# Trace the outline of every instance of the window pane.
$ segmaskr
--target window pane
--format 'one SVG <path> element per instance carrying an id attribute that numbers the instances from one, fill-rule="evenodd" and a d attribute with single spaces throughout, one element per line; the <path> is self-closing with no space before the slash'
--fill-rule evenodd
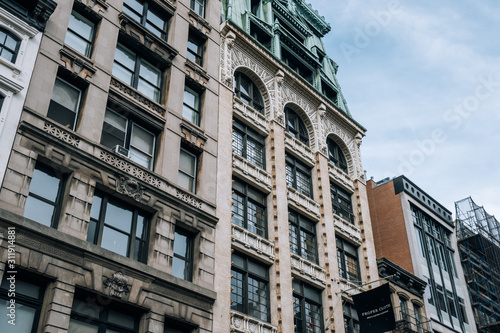
<path id="1" fill-rule="evenodd" d="M 56 79 L 53 90 L 51 99 L 63 107 L 76 113 L 78 102 L 79 104 L 80 91 L 61 80 L 60 79 Z"/>
<path id="2" fill-rule="evenodd" d="M 126 0 L 124 1 L 123 12 L 124 12 L 129 15 L 135 20 L 140 23 L 142 18 L 138 15 L 142 16 L 143 12 L 143 4 L 136 0 Z"/>
<path id="3" fill-rule="evenodd" d="M 134 330 L 135 318 L 129 315 L 119 312 L 111 310 L 109 310 L 108 316 L 108 320 L 109 322 L 117 324 L 123 327 L 126 327 Z M 109 330 L 106 331 L 109 332 Z"/>
<path id="4" fill-rule="evenodd" d="M 33 197 L 29 196 L 27 199 L 25 207 L 24 217 L 28 218 L 50 227 L 52 222 L 54 211 L 54 206 Z"/>
<path id="5" fill-rule="evenodd" d="M 127 233 L 131 233 L 132 219 L 133 215 L 132 211 L 122 208 L 110 203 L 109 202 L 106 208 L 106 212 L 105 223 L 109 225 L 124 231 Z"/>
<path id="6" fill-rule="evenodd" d="M 178 185 L 183 188 L 189 191 L 193 191 L 194 183 L 194 179 L 182 173 L 179 173 L 178 178 Z"/>
<path id="7" fill-rule="evenodd" d="M 98 326 L 93 325 L 93 324 L 81 321 L 71 318 L 69 323 L 69 327 L 68 332 L 89 333 L 97 333 L 98 331 Z"/>
<path id="8" fill-rule="evenodd" d="M 97 220 L 99 217 L 102 200 L 102 199 L 100 196 L 94 195 L 93 200 L 91 207 L 90 217 Z"/>
<path id="9" fill-rule="evenodd" d="M 157 86 L 152 85 L 150 82 L 144 80 L 144 79 L 140 78 L 138 82 L 138 84 L 137 89 L 142 93 L 156 102 L 160 102 L 160 92 Z"/>
<path id="10" fill-rule="evenodd" d="M 187 257 L 188 255 L 187 251 L 188 249 L 188 240 L 187 236 L 175 232 L 174 247 L 174 253 L 179 255 L 183 257 Z"/>
<path id="11" fill-rule="evenodd" d="M 96 304 L 94 304 L 88 303 L 79 299 L 75 298 L 73 302 L 72 311 L 72 312 L 88 317 L 95 318 L 99 318 L 100 312 L 100 306 Z"/>
<path id="12" fill-rule="evenodd" d="M 80 53 L 84 55 L 89 56 L 90 50 L 90 45 L 87 41 L 76 34 L 70 30 L 68 30 L 66 35 L 65 42 L 68 45 Z"/>
<path id="13" fill-rule="evenodd" d="M 160 86 L 160 79 L 161 74 L 160 70 L 143 60 L 141 61 L 140 70 L 140 77 L 147 81 L 148 82 L 152 85 L 156 87 Z"/>
<path id="14" fill-rule="evenodd" d="M 15 326 L 8 323 L 8 318 L 9 311 L 8 307 L 11 301 L 7 300 L 0 300 L 0 319 L 0 332 L 19 333 L 28 333 L 32 332 L 36 310 L 36 309 L 19 303 L 19 301 L 16 302 L 16 317 Z"/>
<path id="15" fill-rule="evenodd" d="M 129 237 L 124 234 L 114 230 L 107 227 L 104 227 L 101 243 L 101 247 L 122 255 L 127 257 L 127 250 Z"/>
<path id="16" fill-rule="evenodd" d="M 68 32 L 66 36 L 65 43 L 72 47 L 79 52 L 85 55 L 89 55 L 90 48 L 93 36 L 94 24 L 90 21 L 78 13 L 73 11 L 69 21 Z"/>
<path id="17" fill-rule="evenodd" d="M 102 134 L 100 143 L 110 148 L 113 148 L 118 145 L 123 146 L 125 145 L 125 138 L 127 126 L 127 119 L 108 109 L 106 111 Z"/>
<path id="18" fill-rule="evenodd" d="M 154 139 L 154 135 L 150 132 L 145 130 L 137 125 L 133 125 L 132 132 L 131 145 L 136 148 L 150 155 L 154 154 L 153 153 Z"/>
<path id="19" fill-rule="evenodd" d="M 182 279 L 186 279 L 185 272 L 186 265 L 186 261 L 176 257 L 173 258 L 172 269 L 172 275 Z"/>
<path id="20" fill-rule="evenodd" d="M 189 175 L 194 176 L 195 170 L 195 165 L 196 157 L 193 155 L 181 150 L 180 154 L 180 158 L 179 169 L 183 172 Z"/>
<path id="21" fill-rule="evenodd" d="M 132 147 L 130 149 L 130 153 L 129 158 L 133 161 L 147 168 L 151 168 L 151 163 L 152 157 Z"/>
<path id="22" fill-rule="evenodd" d="M 54 202 L 56 200 L 59 188 L 60 179 L 45 172 L 35 168 L 34 172 L 33 177 L 30 184 L 30 192 L 38 195 L 46 199 Z"/>

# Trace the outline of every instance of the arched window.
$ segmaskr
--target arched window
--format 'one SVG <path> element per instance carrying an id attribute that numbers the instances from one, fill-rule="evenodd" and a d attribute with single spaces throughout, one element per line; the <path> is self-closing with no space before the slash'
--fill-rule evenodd
<path id="1" fill-rule="evenodd" d="M 309 139 L 307 129 L 301 118 L 297 115 L 298 114 L 289 108 L 287 106 L 285 109 L 286 124 L 286 128 L 287 132 L 295 138 L 299 140 L 306 145 L 309 146 Z"/>
<path id="2" fill-rule="evenodd" d="M 7 30 L 0 27 L 0 57 L 4 58 L 10 62 L 15 63 L 20 43 L 20 39 L 18 38 Z"/>
<path id="3" fill-rule="evenodd" d="M 236 72 L 235 74 L 234 89 L 236 96 L 242 100 L 245 103 L 252 107 L 260 113 L 264 114 L 264 110 L 263 101 L 259 91 L 257 87 L 249 77 L 244 74 L 240 72 Z"/>
<path id="4" fill-rule="evenodd" d="M 337 167 L 339 168 L 346 173 L 348 173 L 348 169 L 346 159 L 343 153 L 340 148 L 332 139 L 328 138 L 327 140 L 328 152 L 328 156 L 329 162 L 333 164 Z"/>

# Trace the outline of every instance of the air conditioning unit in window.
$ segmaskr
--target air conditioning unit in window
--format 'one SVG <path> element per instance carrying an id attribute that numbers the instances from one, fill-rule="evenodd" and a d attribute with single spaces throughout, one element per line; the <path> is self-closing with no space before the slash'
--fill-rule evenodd
<path id="1" fill-rule="evenodd" d="M 129 150 L 122 146 L 118 145 L 117 144 L 114 148 L 114 150 L 115 152 L 124 156 L 128 158 L 129 156 Z"/>

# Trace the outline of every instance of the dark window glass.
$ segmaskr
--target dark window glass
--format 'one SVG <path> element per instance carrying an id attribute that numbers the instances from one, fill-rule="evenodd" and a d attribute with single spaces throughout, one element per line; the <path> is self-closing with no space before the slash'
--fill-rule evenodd
<path id="1" fill-rule="evenodd" d="M 191 3 L 190 8 L 195 12 L 200 15 L 200 16 L 205 17 L 205 10 L 206 0 L 191 0 Z"/>
<path id="2" fill-rule="evenodd" d="M 424 331 L 424 326 L 421 307 L 415 304 L 413 304 L 414 308 L 415 320 L 416 327 L 417 329 L 417 333 L 423 333 Z"/>
<path id="3" fill-rule="evenodd" d="M 331 198 L 333 210 L 334 213 L 353 224 L 354 224 L 354 217 L 352 203 L 351 198 L 351 194 L 344 190 L 334 183 L 331 183 Z"/>
<path id="4" fill-rule="evenodd" d="M 15 63 L 21 42 L 19 38 L 4 28 L 0 28 L 0 56 L 10 62 Z"/>
<path id="5" fill-rule="evenodd" d="M 101 138 L 101 143 L 107 147 L 114 149 L 119 152 L 124 154 L 133 161 L 149 169 L 153 169 L 155 151 L 156 135 L 138 124 L 134 118 L 129 119 L 122 115 L 108 108 L 106 111 Z M 119 147 L 125 148 L 127 150 L 120 150 Z"/>
<path id="6" fill-rule="evenodd" d="M 252 15 L 253 14 L 257 16 L 258 15 L 258 11 L 260 4 L 261 1 L 259 0 L 251 0 L 250 4 L 251 8 Z"/>
<path id="7" fill-rule="evenodd" d="M 112 73 L 115 77 L 127 84 L 135 88 L 146 96 L 159 103 L 160 101 L 160 93 L 162 81 L 160 70 L 148 62 L 139 55 L 133 52 L 122 45 L 118 44 L 115 51 L 115 55 Z"/>
<path id="8" fill-rule="evenodd" d="M 201 105 L 201 95 L 198 91 L 194 90 L 188 86 L 185 86 L 184 92 L 183 107 L 183 117 L 194 124 L 198 126 L 200 125 Z"/>
<path id="9" fill-rule="evenodd" d="M 175 276 L 185 280 L 192 281 L 193 251 L 193 239 L 191 235 L 181 230 L 176 230 L 175 232 L 173 257 L 172 270 L 172 274 Z"/>
<path id="10" fill-rule="evenodd" d="M 345 302 L 344 303 L 343 307 L 344 319 L 344 327 L 345 333 L 359 333 L 360 331 L 359 319 L 358 318 L 357 312 L 352 304 Z"/>
<path id="11" fill-rule="evenodd" d="M 269 307 L 269 287 L 268 268 L 265 266 L 249 258 L 233 253 L 231 257 L 232 264 L 231 275 L 231 309 L 238 311 L 267 322 L 270 322 Z"/>
<path id="12" fill-rule="evenodd" d="M 265 138 L 244 124 L 236 120 L 233 123 L 233 131 L 232 136 L 233 140 L 232 145 L 234 153 L 246 159 L 255 165 L 260 168 L 265 169 Z"/>
<path id="13" fill-rule="evenodd" d="M 293 287 L 293 309 L 294 315 L 295 333 L 323 333 L 322 307 L 321 296 L 321 291 L 314 288 L 294 278 L 292 285 Z"/>
<path id="14" fill-rule="evenodd" d="M 0 95 L 0 112 L 5 98 L 5 97 Z"/>
<path id="15" fill-rule="evenodd" d="M 295 189 L 300 193 L 308 197 L 312 198 L 313 196 L 312 190 L 311 169 L 296 159 L 292 157 L 286 157 L 286 175 L 287 185 Z"/>
<path id="16" fill-rule="evenodd" d="M 313 84 L 313 71 L 308 67 L 301 61 L 300 61 L 298 57 L 290 52 L 285 48 L 281 46 L 281 59 L 285 64 L 311 84 Z"/>
<path id="17" fill-rule="evenodd" d="M 47 167 L 37 164 L 34 171 L 30 186 L 30 191 L 26 201 L 24 216 L 28 218 L 50 227 L 57 228 L 57 224 L 59 217 L 61 202 L 62 204 L 64 183 L 61 174 L 56 172 Z"/>
<path id="18" fill-rule="evenodd" d="M 411 323 L 409 311 L 408 306 L 408 302 L 406 298 L 400 297 L 399 298 L 400 315 L 401 317 L 402 323 L 405 328 L 411 328 Z"/>
<path id="19" fill-rule="evenodd" d="M 81 90 L 61 79 L 56 78 L 52 93 L 51 101 L 49 105 L 47 116 L 64 126 L 75 131 L 78 114 L 80 108 Z"/>
<path id="20" fill-rule="evenodd" d="M 347 242 L 340 238 L 336 238 L 337 254 L 339 270 L 340 277 L 345 279 L 353 283 L 357 284 L 361 283 L 360 279 L 360 275 L 358 254 L 358 250 L 355 246 L 348 242 Z"/>
<path id="21" fill-rule="evenodd" d="M 348 169 L 346 159 L 341 149 L 340 148 L 332 139 L 328 138 L 327 140 L 328 152 L 328 156 L 329 162 L 333 164 L 337 167 L 339 168 L 346 173 L 348 173 Z"/>
<path id="22" fill-rule="evenodd" d="M 290 109 L 291 108 L 286 107 L 285 110 L 286 126 L 286 130 L 289 134 L 303 143 L 309 147 L 309 141 L 308 132 L 306 127 L 302 120 L 297 113 Z"/>
<path id="23" fill-rule="evenodd" d="M 178 185 L 187 190 L 194 193 L 196 192 L 197 180 L 196 176 L 197 172 L 198 156 L 195 155 L 186 150 L 181 148 L 180 153 L 179 165 L 178 180 Z"/>
<path id="24" fill-rule="evenodd" d="M 132 0 L 124 0 L 123 8 L 123 12 L 145 27 L 154 34 L 159 37 L 163 39 L 167 39 L 167 33 L 169 17 L 166 13 L 157 8 L 152 1 Z"/>
<path id="25" fill-rule="evenodd" d="M 11 276 L 5 272 L 0 288 L 0 319 L 0 332 L 23 333 L 36 333 L 43 299 L 44 290 L 39 286 L 20 279 L 20 274 L 17 275 L 15 281 L 15 287 L 11 289 L 11 280 L 6 279 Z M 12 299 L 15 299 L 15 325 L 10 324 L 10 308 Z M 10 295 L 12 289 L 15 289 L 15 296 Z"/>
<path id="26" fill-rule="evenodd" d="M 206 42 L 197 36 L 193 35 L 193 33 L 190 33 L 188 38 L 187 49 L 187 58 L 189 59 L 200 66 L 203 66 L 204 44 Z"/>
<path id="27" fill-rule="evenodd" d="M 89 20 L 79 13 L 73 10 L 70 19 L 65 39 L 65 43 L 80 53 L 88 57 L 92 56 L 91 55 L 95 33 L 95 24 Z"/>
<path id="28" fill-rule="evenodd" d="M 107 299 L 101 296 L 97 297 L 88 296 L 88 293 L 78 292 L 75 296 L 72 307 L 69 325 L 68 332 L 103 333 L 134 333 L 139 331 L 139 327 L 140 315 L 137 314 L 137 310 L 126 307 L 115 303 L 111 298 Z"/>
<path id="29" fill-rule="evenodd" d="M 124 203 L 100 192 L 95 193 L 91 209 L 91 213 L 87 235 L 87 240 L 104 248 L 124 256 L 131 258 L 140 262 L 146 263 L 147 259 L 149 231 L 150 221 L 147 214 L 133 207 L 129 204 Z"/>
<path id="30" fill-rule="evenodd" d="M 339 103 L 338 102 L 338 93 L 326 83 L 323 80 L 321 81 L 322 85 L 322 92 L 325 97 L 326 97 L 335 104 Z"/>
<path id="31" fill-rule="evenodd" d="M 250 23 L 250 35 L 266 48 L 269 50 L 271 50 L 272 37 L 251 20 Z"/>
<path id="32" fill-rule="evenodd" d="M 263 101 L 260 93 L 257 87 L 249 77 L 244 74 L 240 72 L 235 72 L 235 78 L 234 83 L 235 95 L 239 98 L 244 102 L 259 112 L 263 114 L 264 110 Z"/>
<path id="33" fill-rule="evenodd" d="M 318 262 L 317 252 L 316 229 L 315 224 L 310 220 L 290 210 L 289 215 L 289 226 L 290 242 L 291 252 L 300 256 L 305 259 L 314 263 Z"/>
<path id="34" fill-rule="evenodd" d="M 232 222 L 262 237 L 267 237 L 266 198 L 265 194 L 264 194 L 250 186 L 236 179 L 233 179 L 232 210 Z"/>

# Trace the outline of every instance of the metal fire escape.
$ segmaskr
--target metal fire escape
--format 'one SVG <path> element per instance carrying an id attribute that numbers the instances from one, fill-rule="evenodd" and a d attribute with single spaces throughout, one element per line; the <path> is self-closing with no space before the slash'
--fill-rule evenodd
<path id="1" fill-rule="evenodd" d="M 427 317 L 422 314 L 417 314 L 413 311 L 399 307 L 394 308 L 396 324 L 396 329 L 390 332 L 397 333 L 431 333 L 430 322 Z"/>

